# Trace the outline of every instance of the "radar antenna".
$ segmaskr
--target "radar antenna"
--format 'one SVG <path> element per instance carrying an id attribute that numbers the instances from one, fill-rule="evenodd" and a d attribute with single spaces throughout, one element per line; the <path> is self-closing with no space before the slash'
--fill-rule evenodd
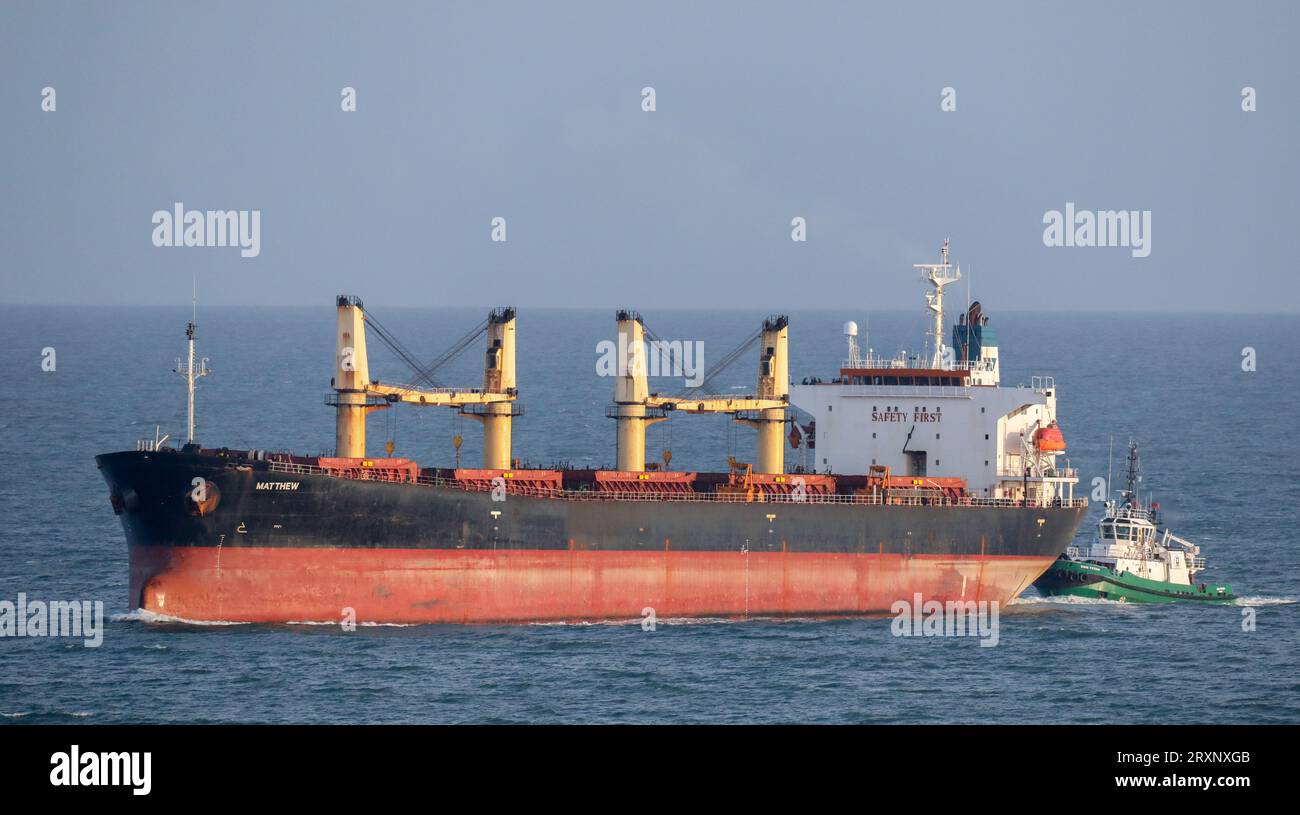
<path id="1" fill-rule="evenodd" d="M 1140 465 L 1138 453 L 1138 446 L 1135 440 L 1130 439 L 1129 443 L 1128 466 L 1126 476 L 1126 489 L 1124 497 L 1125 503 L 1134 508 L 1138 507 L 1137 485 L 1140 481 Z"/>
<path id="2" fill-rule="evenodd" d="M 928 333 L 932 339 L 930 343 L 932 347 L 930 362 L 931 368 L 943 368 L 944 335 L 943 312 L 943 287 L 961 280 L 960 266 L 954 269 L 949 263 L 949 240 L 945 239 L 941 252 L 941 264 L 914 264 L 914 268 L 920 270 L 923 279 L 934 287 L 934 291 L 926 294 L 927 307 L 933 316 L 933 327 Z"/>
<path id="3" fill-rule="evenodd" d="M 844 324 L 843 332 L 847 342 L 848 350 L 848 365 L 855 367 L 861 363 L 860 349 L 857 338 L 858 332 L 858 327 L 855 321 L 849 321 Z"/>

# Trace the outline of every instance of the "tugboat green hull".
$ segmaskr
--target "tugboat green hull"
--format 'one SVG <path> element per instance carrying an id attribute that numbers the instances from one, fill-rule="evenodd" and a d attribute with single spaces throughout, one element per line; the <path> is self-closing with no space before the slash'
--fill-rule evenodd
<path id="1" fill-rule="evenodd" d="M 1117 573 L 1111 568 L 1095 563 L 1075 561 L 1062 556 L 1033 584 L 1044 596 L 1073 596 L 1131 602 L 1160 603 L 1185 601 L 1219 603 L 1233 602 L 1235 598 L 1229 585 L 1210 584 L 1188 585 L 1140 578 L 1130 573 Z"/>

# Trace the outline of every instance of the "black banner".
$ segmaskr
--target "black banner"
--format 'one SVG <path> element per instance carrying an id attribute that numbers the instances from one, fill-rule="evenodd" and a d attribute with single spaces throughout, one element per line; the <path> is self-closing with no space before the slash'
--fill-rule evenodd
<path id="1" fill-rule="evenodd" d="M 632 783 L 652 798 L 688 784 L 719 795 L 723 790 L 742 798 L 841 789 L 852 798 L 883 803 L 886 793 L 910 797 L 922 790 L 927 805 L 943 799 L 1052 804 L 1099 792 L 1118 803 L 1134 798 L 1183 802 L 1208 795 L 1217 806 L 1262 792 L 1277 796 L 1290 787 L 1284 767 L 1297 728 L 1233 726 L 1023 726 L 725 727 L 593 726 L 586 727 L 298 726 L 90 726 L 10 727 L 0 730 L 0 763 L 7 793 L 34 794 L 35 800 L 202 803 L 250 801 L 270 789 L 304 802 L 382 795 L 472 792 L 497 803 L 516 798 L 537 803 L 538 796 L 596 800 L 600 785 Z"/>

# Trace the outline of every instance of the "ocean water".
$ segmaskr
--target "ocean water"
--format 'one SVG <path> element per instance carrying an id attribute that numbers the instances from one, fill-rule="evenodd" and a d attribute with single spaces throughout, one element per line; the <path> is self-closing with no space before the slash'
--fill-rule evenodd
<path id="1" fill-rule="evenodd" d="M 1084 495 L 1105 472 L 1112 437 L 1118 462 L 1130 435 L 1142 442 L 1145 481 L 1175 532 L 1200 544 L 1212 564 L 1204 580 L 1231 583 L 1242 600 L 1235 606 L 1147 606 L 1025 597 L 1002 610 L 998 646 L 981 648 L 977 638 L 894 637 L 889 619 L 663 620 L 648 632 L 634 619 L 563 625 L 362 627 L 351 633 L 332 625 L 191 625 L 162 620 L 127 609 L 125 540 L 93 461 L 95 453 L 134 448 L 136 439 L 184 433 L 184 389 L 170 369 L 183 347 L 188 308 L 0 307 L 0 600 L 102 600 L 109 616 L 101 648 L 59 638 L 0 638 L 0 722 L 1300 722 L 1300 553 L 1294 538 L 1300 509 L 1300 352 L 1300 317 L 1277 315 L 1034 314 L 993 312 L 1007 384 L 1054 375 L 1072 465 L 1080 468 Z M 308 309 L 212 308 L 200 312 L 200 349 L 215 371 L 200 384 L 198 438 L 208 445 L 320 452 L 332 446 L 332 413 L 324 404 L 332 362 L 333 307 Z M 519 377 L 525 416 L 515 422 L 515 452 L 534 464 L 608 465 L 614 460 L 614 426 L 602 413 L 613 386 L 595 374 L 596 344 L 614 333 L 609 311 L 520 310 Z M 372 453 L 387 440 L 425 465 L 453 463 L 452 435 L 464 433 L 464 461 L 478 462 L 480 429 L 449 411 L 401 408 L 370 419 Z M 752 457 L 752 432 L 718 417 L 680 417 L 649 430 L 651 456 L 671 448 L 674 469 L 723 469 L 726 456 Z M 485 309 L 376 308 L 372 311 L 418 355 L 430 359 L 484 317 Z M 762 313 L 677 311 L 644 315 L 661 338 L 704 341 L 706 362 L 717 359 L 758 326 Z M 865 312 L 791 313 L 792 376 L 832 376 L 845 352 L 839 326 Z M 923 313 L 871 313 L 869 344 L 883 354 L 919 346 Z M 448 384 L 478 384 L 480 344 L 439 375 Z M 750 352 L 719 381 L 719 389 L 750 387 L 757 360 Z M 405 382 L 401 363 L 371 342 L 373 375 Z M 1254 348 L 1257 370 L 1242 371 L 1242 352 Z M 55 349 L 56 371 L 41 371 L 46 347 Z M 1079 534 L 1089 536 L 1101 504 L 1095 504 Z"/>

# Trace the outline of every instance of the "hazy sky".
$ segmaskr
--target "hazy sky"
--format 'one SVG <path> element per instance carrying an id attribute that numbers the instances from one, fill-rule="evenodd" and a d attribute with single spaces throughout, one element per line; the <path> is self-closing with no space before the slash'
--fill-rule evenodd
<path id="1" fill-rule="evenodd" d="M 1299 310 L 1296 238 L 1300 81 L 1295 52 L 1300 14 L 1296 2 L 844 3 L 816 2 L 536 3 L 5 2 L 0 8 L 0 303 L 175 303 L 187 300 L 194 271 L 206 304 L 326 304 L 343 291 L 375 304 L 753 308 L 915 308 L 922 293 L 910 264 L 933 260 L 944 237 L 973 278 L 974 295 L 996 309 Z M 260 210 L 260 256 L 246 259 L 233 248 L 155 248 L 153 213 L 180 202 L 188 208 Z M 1068 203 L 1087 210 L 1151 210 L 1151 256 L 1135 259 L 1127 248 L 1045 247 L 1043 215 Z M 807 242 L 791 241 L 791 218 L 807 218 Z M 357 112 L 340 110 L 342 87 L 357 89 Z M 1257 112 L 1241 111 L 1243 86 L 1257 89 Z M 508 241 L 491 241 L 491 219 L 505 217 Z M 956 111 L 940 111 L 943 87 L 956 89 Z M 57 111 L 40 110 L 46 86 L 56 89 Z M 656 111 L 641 110 L 645 85 L 656 91 Z"/>

